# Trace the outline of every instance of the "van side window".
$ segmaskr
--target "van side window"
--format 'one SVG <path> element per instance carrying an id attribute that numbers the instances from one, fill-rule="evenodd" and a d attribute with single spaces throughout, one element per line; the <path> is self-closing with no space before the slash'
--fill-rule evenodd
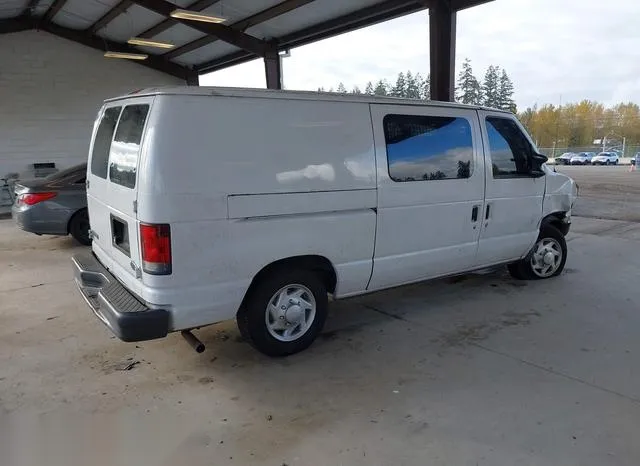
<path id="1" fill-rule="evenodd" d="M 114 132 L 120 112 L 121 107 L 112 107 L 106 109 L 100 122 L 94 139 L 93 148 L 91 159 L 91 173 L 96 176 L 106 179 L 107 175 L 109 152 Z"/>
<path id="2" fill-rule="evenodd" d="M 423 180 L 465 179 L 470 177 L 473 172 L 473 145 L 471 127 L 469 121 L 463 118 L 414 115 L 397 115 L 391 114 L 385 116 L 383 122 L 387 153 L 389 177 L 396 182 L 405 182 Z"/>
<path id="3" fill-rule="evenodd" d="M 486 126 L 488 137 L 489 149 L 494 178 L 502 178 L 529 177 L 531 169 L 531 158 L 533 150 L 530 143 L 513 119 L 494 117 L 488 117 L 486 120 Z"/>
<path id="4" fill-rule="evenodd" d="M 143 131 L 149 107 L 150 106 L 146 105 L 132 105 L 126 106 L 122 112 L 111 149 L 111 156 L 109 170 L 109 176 L 111 181 L 117 184 L 130 188 L 134 188 L 136 181 L 136 174 L 138 158 Z"/>

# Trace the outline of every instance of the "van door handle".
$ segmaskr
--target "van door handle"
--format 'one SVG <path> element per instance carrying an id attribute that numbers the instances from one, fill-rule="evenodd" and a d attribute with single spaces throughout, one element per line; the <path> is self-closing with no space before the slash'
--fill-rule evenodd
<path id="1" fill-rule="evenodd" d="M 473 223 L 477 222 L 478 218 L 478 213 L 479 209 L 477 205 L 472 207 L 472 214 L 471 218 Z"/>
<path id="2" fill-rule="evenodd" d="M 491 205 L 489 204 L 486 205 L 485 216 L 485 220 L 488 220 L 490 215 L 490 211 Z"/>

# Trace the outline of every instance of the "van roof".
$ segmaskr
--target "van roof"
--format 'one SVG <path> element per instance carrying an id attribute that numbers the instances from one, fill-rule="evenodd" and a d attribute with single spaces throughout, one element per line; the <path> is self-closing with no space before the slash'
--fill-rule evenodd
<path id="1" fill-rule="evenodd" d="M 474 109 L 481 109 L 508 113 L 512 112 L 481 106 L 438 101 L 430 101 L 384 96 L 375 96 L 363 94 L 339 93 L 308 91 L 299 91 L 245 88 L 197 86 L 167 86 L 141 89 L 130 94 L 112 98 L 105 100 L 107 102 L 130 98 L 134 96 L 167 95 L 214 96 L 249 98 L 263 98 L 301 100 L 330 101 L 406 105 Z"/>

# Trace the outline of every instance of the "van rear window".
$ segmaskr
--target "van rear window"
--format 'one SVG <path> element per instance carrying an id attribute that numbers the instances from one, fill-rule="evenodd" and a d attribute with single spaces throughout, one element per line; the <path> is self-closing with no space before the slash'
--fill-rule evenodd
<path id="1" fill-rule="evenodd" d="M 137 165 L 143 131 L 149 109 L 149 105 L 132 105 L 126 106 L 122 112 L 113 142 L 111 147 L 109 171 L 110 180 L 115 183 L 130 188 L 135 188 Z"/>
<path id="2" fill-rule="evenodd" d="M 121 109 L 121 107 L 112 107 L 106 109 L 100 122 L 94 139 L 91 160 L 91 173 L 94 175 L 104 179 L 107 177 L 109 152 L 113 135 Z"/>

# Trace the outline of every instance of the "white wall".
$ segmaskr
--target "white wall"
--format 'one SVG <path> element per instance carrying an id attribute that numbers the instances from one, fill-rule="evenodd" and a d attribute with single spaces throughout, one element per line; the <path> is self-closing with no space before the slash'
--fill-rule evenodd
<path id="1" fill-rule="evenodd" d="M 140 88 L 161 85 L 186 84 L 182 80 L 126 60 L 106 59 L 101 52 L 41 31 L 34 31 L 0 35 L 0 178 L 10 172 L 24 173 L 30 164 L 36 162 L 55 162 L 58 168 L 64 168 L 86 160 L 92 125 L 103 99 L 127 93 Z"/>

